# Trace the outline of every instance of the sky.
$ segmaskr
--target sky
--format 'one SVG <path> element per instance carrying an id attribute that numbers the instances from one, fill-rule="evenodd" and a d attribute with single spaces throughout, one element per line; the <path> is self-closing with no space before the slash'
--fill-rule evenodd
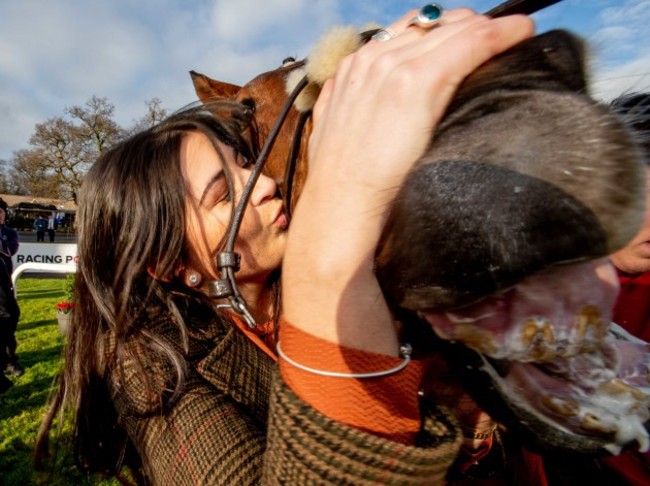
<path id="1" fill-rule="evenodd" d="M 332 26 L 341 24 L 361 27 L 369 22 L 387 25 L 410 9 L 420 7 L 422 2 L 406 0 L 23 0 L 0 0 L 0 160 L 10 160 L 15 150 L 26 149 L 36 124 L 64 114 L 67 107 L 84 104 L 93 95 L 107 98 L 115 107 L 115 121 L 126 128 L 146 113 L 145 101 L 157 97 L 169 113 L 194 101 L 196 97 L 188 72 L 194 70 L 229 83 L 242 84 L 259 73 L 276 68 L 287 56 L 306 57 L 314 43 Z M 591 93 L 597 99 L 608 100 L 624 92 L 650 90 L 650 36 L 646 35 L 650 21 L 650 0 L 564 0 L 534 15 L 539 33 L 558 27 L 571 30 L 586 38 L 590 51 Z M 439 2 L 446 8 L 469 7 L 483 13 L 501 1 L 482 0 L 447 0 Z"/>

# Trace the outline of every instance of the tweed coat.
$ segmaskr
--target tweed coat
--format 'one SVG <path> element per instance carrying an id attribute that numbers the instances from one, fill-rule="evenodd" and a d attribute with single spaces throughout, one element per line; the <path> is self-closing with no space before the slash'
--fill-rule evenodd
<path id="1" fill-rule="evenodd" d="M 186 349 L 187 383 L 183 393 L 169 410 L 159 406 L 159 397 L 146 397 L 141 392 L 145 380 L 151 380 L 154 386 L 169 387 L 169 383 L 155 382 L 165 365 L 157 362 L 148 363 L 145 371 L 126 360 L 123 364 L 127 380 L 112 383 L 113 399 L 120 423 L 126 430 L 141 457 L 149 464 L 145 471 L 152 485 L 220 485 L 279 484 L 296 485 L 329 484 L 342 485 L 439 484 L 456 457 L 461 439 L 455 420 L 446 411 L 431 404 L 422 405 L 423 425 L 416 446 L 409 446 L 378 437 L 329 419 L 298 398 L 283 382 L 272 359 L 261 350 L 230 322 L 213 318 L 208 324 L 190 311 L 185 320 L 188 328 L 187 345 L 182 346 L 183 336 L 165 312 L 154 312 L 148 325 L 154 332 Z"/>

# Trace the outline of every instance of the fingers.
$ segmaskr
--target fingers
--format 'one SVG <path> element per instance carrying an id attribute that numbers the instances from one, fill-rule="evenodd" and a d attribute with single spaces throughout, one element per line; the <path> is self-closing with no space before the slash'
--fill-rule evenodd
<path id="1" fill-rule="evenodd" d="M 398 48 L 418 40 L 443 26 L 449 26 L 466 19 L 479 16 L 471 10 L 467 9 L 458 9 L 445 12 L 436 26 L 429 29 L 424 29 L 414 25 L 409 25 L 411 15 L 407 15 L 384 30 L 386 30 L 392 34 L 392 38 L 388 40 L 378 40 L 373 38 L 368 44 L 371 46 L 375 44 L 391 44 L 381 47 L 389 50 Z M 451 33 L 447 32 L 448 36 Z"/>
<path id="2" fill-rule="evenodd" d="M 402 64 L 420 57 L 427 56 L 423 63 L 433 62 L 428 67 L 428 73 L 445 75 L 449 71 L 455 79 L 465 76 L 492 56 L 503 51 L 532 34 L 534 30 L 532 22 L 529 18 L 522 16 L 515 16 L 493 19 L 477 14 L 469 9 L 457 9 L 444 12 L 438 25 L 430 30 L 408 25 L 410 20 L 418 12 L 414 9 L 387 28 L 396 36 L 388 41 L 372 40 L 357 52 L 349 56 L 340 63 L 337 74 L 338 84 L 343 84 L 340 80 L 347 77 L 350 70 L 355 69 L 355 78 L 360 79 L 373 63 L 379 60 L 391 70 Z M 318 104 L 322 106 L 326 101 L 321 94 Z M 452 72 L 460 69 L 460 74 Z M 440 47 L 440 52 L 434 51 Z"/>
<path id="3" fill-rule="evenodd" d="M 410 20 L 417 14 L 417 10 L 412 10 L 387 28 L 394 36 L 389 40 L 373 40 L 361 49 L 389 52 L 408 45 L 414 45 L 432 48 L 449 38 L 472 26 L 482 23 L 493 27 L 497 30 L 502 28 L 506 30 L 518 25 L 523 26 L 527 37 L 533 33 L 533 25 L 531 20 L 524 16 L 516 16 L 504 17 L 505 22 L 480 15 L 469 9 L 463 8 L 445 11 L 433 27 L 426 29 L 410 24 Z M 522 39 L 526 37 L 518 37 Z"/>
<path id="4" fill-rule="evenodd" d="M 421 80 L 421 84 L 410 88 L 427 90 L 431 99 L 435 98 L 439 102 L 448 103 L 465 77 L 491 58 L 505 51 L 534 34 L 534 23 L 526 16 L 514 16 L 492 19 L 481 16 L 475 16 L 450 25 L 445 34 L 442 30 L 437 38 L 423 38 L 422 43 L 414 43 L 410 49 L 405 46 L 403 56 L 404 62 L 415 78 Z M 436 66 L 435 70 L 431 69 L 432 64 Z"/>
<path id="5" fill-rule="evenodd" d="M 435 105 L 448 102 L 450 96 L 465 77 L 488 59 L 532 35 L 534 28 L 531 20 L 524 16 L 513 16 L 494 19 L 478 15 L 467 9 L 445 12 L 443 25 L 427 31 L 417 27 L 406 27 L 411 13 L 390 26 L 398 35 L 389 41 L 372 41 L 355 53 L 341 60 L 334 84 L 339 88 L 324 99 L 319 99 L 317 106 L 318 113 L 322 115 L 322 107 L 326 100 L 338 103 L 345 97 L 348 101 L 359 100 L 365 95 L 378 95 L 368 88 L 372 85 L 385 85 L 389 91 L 395 88 L 402 91 L 407 102 L 423 102 L 422 95 L 428 92 L 430 96 L 442 93 Z M 389 98 L 395 102 L 395 92 L 384 93 Z"/>
<path id="6" fill-rule="evenodd" d="M 493 19 L 464 10 L 450 12 L 445 24 L 427 31 L 417 27 L 404 27 L 404 32 L 387 42 L 376 42 L 371 46 L 365 46 L 345 63 L 341 63 L 343 68 L 356 69 L 358 73 L 367 69 L 372 71 L 369 77 L 389 82 L 393 76 L 398 84 L 404 82 L 408 97 L 412 98 L 413 89 L 437 95 L 441 93 L 452 93 L 465 77 L 490 58 L 504 51 L 533 34 L 534 26 L 531 20 L 524 16 L 512 16 Z M 450 17 L 459 19 L 451 21 Z"/>
<path id="7" fill-rule="evenodd" d="M 359 54 L 377 58 L 390 56 L 401 63 L 423 56 L 437 48 L 453 37 L 473 29 L 477 29 L 479 24 L 488 23 L 489 18 L 469 12 L 465 12 L 454 21 L 447 20 L 445 24 L 429 30 L 413 26 L 405 28 L 403 32 L 389 41 L 364 47 L 365 51 L 360 50 Z M 450 53 L 441 52 L 437 55 L 448 57 Z"/>
<path id="8" fill-rule="evenodd" d="M 427 30 L 407 25 L 410 13 L 392 25 L 398 35 L 389 41 L 372 41 L 340 62 L 335 78 L 327 83 L 314 109 L 315 117 L 314 130 L 310 143 L 310 167 L 317 166 L 319 157 L 311 157 L 320 153 L 346 160 L 356 160 L 361 168 L 365 162 L 375 167 L 374 179 L 378 180 L 377 187 L 382 187 L 390 181 L 397 187 L 409 168 L 421 155 L 430 141 L 431 135 L 458 87 L 465 77 L 490 58 L 508 49 L 533 33 L 533 22 L 525 16 L 514 16 L 492 19 L 464 9 L 445 13 L 443 25 Z M 363 152 L 353 154 L 355 147 L 353 135 L 359 140 L 366 140 Z M 391 144 L 377 143 L 385 140 L 394 140 Z M 367 180 L 367 174 L 358 174 Z M 327 149 L 318 151 L 321 145 Z"/>
<path id="9" fill-rule="evenodd" d="M 494 19 L 479 15 L 468 9 L 445 11 L 438 26 L 428 29 L 408 25 L 412 12 L 388 27 L 396 36 L 388 41 L 373 40 L 342 61 L 339 66 L 338 79 L 346 77 L 349 70 L 354 69 L 357 79 L 373 64 L 386 65 L 389 70 L 395 69 L 407 62 L 421 58 L 423 64 L 428 63 L 427 73 L 444 75 L 449 74 L 465 76 L 489 58 L 505 50 L 534 33 L 533 22 L 526 16 L 512 16 Z M 377 75 L 383 75 L 380 70 Z"/>
<path id="10" fill-rule="evenodd" d="M 436 26 L 429 30 L 418 27 L 414 25 L 409 25 L 412 18 L 417 14 L 418 10 L 411 10 L 401 18 L 389 26 L 387 30 L 391 31 L 397 37 L 406 35 L 412 38 L 424 36 L 430 30 L 462 20 L 468 17 L 477 15 L 473 10 L 465 8 L 459 8 L 461 9 L 445 10 L 442 15 Z"/>
<path id="11" fill-rule="evenodd" d="M 506 50 L 534 34 L 534 24 L 529 17 L 521 15 L 515 15 L 494 19 L 478 15 L 476 21 L 470 24 L 464 21 L 457 23 L 458 28 L 453 35 L 448 35 L 443 42 L 438 43 L 435 47 L 447 49 L 454 49 L 454 56 L 445 56 L 445 59 L 464 61 L 459 63 L 450 63 L 450 66 L 456 66 L 467 74 L 492 57 Z"/>
<path id="12" fill-rule="evenodd" d="M 463 46 L 463 52 L 482 51 L 486 54 L 480 56 L 480 63 L 533 34 L 534 26 L 530 18 L 523 16 L 512 16 L 495 19 L 476 14 L 469 10 L 464 9 L 447 12 L 442 17 L 443 21 L 434 28 L 426 30 L 416 26 L 406 27 L 401 19 L 394 29 L 396 36 L 388 41 L 373 41 L 359 51 L 360 55 L 364 50 L 379 56 L 383 54 L 393 53 L 397 54 L 401 52 L 406 56 L 404 60 L 412 59 L 441 46 L 447 41 L 454 40 L 452 47 Z M 442 58 L 459 58 L 464 57 L 454 51 L 440 53 Z"/>

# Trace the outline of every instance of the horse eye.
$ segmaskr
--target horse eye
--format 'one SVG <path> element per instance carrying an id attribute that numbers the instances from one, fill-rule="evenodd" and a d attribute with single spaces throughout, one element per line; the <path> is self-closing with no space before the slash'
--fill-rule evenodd
<path id="1" fill-rule="evenodd" d="M 241 99 L 240 103 L 247 108 L 253 112 L 255 112 L 256 108 L 256 106 L 255 101 L 251 98 L 246 98 L 242 100 Z"/>
<path id="2" fill-rule="evenodd" d="M 293 57 L 286 57 L 282 62 L 281 66 L 283 67 L 287 65 L 287 64 L 291 64 L 296 62 L 296 59 Z"/>

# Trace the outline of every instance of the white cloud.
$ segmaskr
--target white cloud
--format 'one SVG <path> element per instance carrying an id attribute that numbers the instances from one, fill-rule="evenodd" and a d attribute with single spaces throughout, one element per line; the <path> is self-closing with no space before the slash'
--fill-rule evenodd
<path id="1" fill-rule="evenodd" d="M 296 42 L 321 31 L 325 27 L 338 21 L 339 2 L 335 0 L 324 1 L 302 0 L 266 0 L 262 2 L 255 0 L 215 0 L 211 18 L 211 22 L 214 28 L 216 38 L 224 42 L 241 47 L 256 44 L 285 43 L 288 39 L 292 39 Z"/>
<path id="2" fill-rule="evenodd" d="M 81 105 L 92 95 L 105 97 L 115 105 L 117 122 L 126 126 L 144 113 L 144 100 L 159 97 L 166 109 L 173 111 L 194 100 L 195 96 L 188 72 L 193 69 L 222 80 L 241 84 L 259 73 L 277 67 L 286 56 L 304 57 L 313 44 L 328 27 L 338 23 L 353 23 L 360 26 L 369 21 L 386 23 L 410 8 L 418 8 L 420 2 L 392 0 L 242 0 L 83 0 L 3 1 L 0 23 L 0 158 L 9 158 L 12 151 L 26 146 L 34 125 L 54 116 L 63 116 L 65 106 Z M 549 14 L 562 12 L 562 25 L 582 22 L 596 53 L 596 89 L 614 93 L 624 80 L 647 89 L 650 82 L 639 74 L 650 71 L 646 26 L 650 24 L 650 0 L 565 0 L 546 10 Z M 585 19 L 585 8 L 596 5 L 617 5 L 602 11 L 602 16 L 592 13 Z M 498 1 L 472 0 L 471 4 L 479 11 L 484 11 Z M 461 0 L 450 0 L 449 8 L 469 3 Z"/>
<path id="3" fill-rule="evenodd" d="M 626 63 L 607 68 L 596 66 L 594 80 L 592 84 L 592 93 L 597 99 L 606 100 L 610 100 L 625 93 L 634 92 L 645 92 L 650 91 L 650 52 L 646 51 L 644 55 Z"/>
<path id="4" fill-rule="evenodd" d="M 89 2 L 80 7 L 77 2 L 55 2 L 33 0 L 29 2 L 13 2 L 6 4 L 0 24 L 0 48 L 9 55 L 0 56 L 0 111 L 3 115 L 0 145 L 0 158 L 8 158 L 14 150 L 25 146 L 35 124 L 55 116 L 63 116 L 65 106 L 84 103 L 91 95 L 107 96 L 113 103 L 112 94 L 129 89 L 156 49 L 150 33 L 132 20 L 119 14 L 119 7 L 115 9 L 108 3 Z"/>
<path id="5" fill-rule="evenodd" d="M 14 149 L 25 146 L 35 124 L 54 116 L 63 116 L 65 107 L 83 103 L 93 95 L 105 97 L 115 105 L 117 123 L 128 125 L 144 113 L 144 100 L 159 97 L 170 112 L 196 99 L 188 72 L 191 68 L 233 83 L 242 83 L 263 71 L 277 67 L 286 56 L 306 56 L 310 45 L 329 26 L 340 21 L 339 0 L 312 1 L 304 0 L 214 0 L 112 1 L 88 0 L 84 2 L 65 0 L 32 0 L 4 4 L 0 25 L 0 89 L 6 96 L 0 99 L 0 111 L 5 117 L 0 123 L 12 126 L 0 130 L 0 158 L 9 158 Z"/>
<path id="6" fill-rule="evenodd" d="M 8 160 L 14 151 L 27 148 L 28 141 L 33 131 L 34 124 L 45 120 L 43 112 L 29 102 L 26 97 L 19 95 L 17 96 L 15 92 L 7 92 L 0 87 L 0 118 L 2 121 L 0 127 L 0 159 Z"/>
<path id="7" fill-rule="evenodd" d="M 620 59 L 627 61 L 628 56 L 635 56 L 648 50 L 650 44 L 647 39 L 647 27 L 650 22 L 650 0 L 628 0 L 601 10 L 597 18 L 597 27 L 590 37 L 597 46 L 602 57 L 608 62 Z"/>
<path id="8" fill-rule="evenodd" d="M 618 24 L 637 24 L 646 23 L 650 18 L 650 0 L 626 0 L 622 2 L 616 2 L 615 6 L 608 7 L 603 9 L 599 16 L 600 21 L 605 25 Z"/>

